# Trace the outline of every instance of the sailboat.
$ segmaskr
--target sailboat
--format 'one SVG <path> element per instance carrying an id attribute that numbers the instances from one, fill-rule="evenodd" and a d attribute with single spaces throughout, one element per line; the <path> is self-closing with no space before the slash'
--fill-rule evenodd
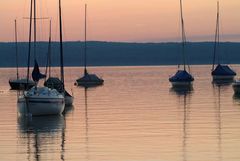
<path id="1" fill-rule="evenodd" d="M 15 19 L 15 46 L 16 62 L 16 73 L 17 79 L 9 79 L 9 84 L 12 90 L 24 90 L 28 88 L 30 88 L 34 86 L 34 82 L 30 80 L 28 80 L 28 83 L 26 78 L 20 78 L 19 75 L 19 71 L 18 56 L 18 44 L 17 29 L 17 22 Z"/>
<path id="2" fill-rule="evenodd" d="M 220 61 L 218 57 L 218 63 L 215 69 L 216 58 L 217 52 L 219 49 L 220 41 L 219 43 L 220 38 L 219 33 L 219 2 L 217 2 L 217 13 L 216 30 L 215 36 L 214 53 L 213 58 L 212 71 L 211 73 L 213 78 L 213 82 L 214 81 L 224 80 L 222 81 L 231 80 L 229 81 L 233 80 L 236 75 L 235 71 L 234 71 L 227 65 L 220 64 Z M 219 58 L 219 53 L 218 56 Z"/>
<path id="3" fill-rule="evenodd" d="M 42 87 L 38 86 L 38 84 L 39 80 L 44 78 L 47 76 L 45 75 L 40 73 L 39 67 L 38 64 L 36 57 L 36 43 L 37 39 L 36 26 L 36 0 L 31 0 L 30 11 L 30 20 L 29 39 L 28 60 L 28 64 L 27 81 L 29 80 L 31 48 L 32 20 L 34 20 L 34 68 L 32 73 L 32 77 L 35 83 L 35 86 L 28 90 L 23 92 L 23 94 L 19 96 L 18 101 L 18 110 L 20 114 L 31 115 L 29 116 L 49 115 L 57 115 L 62 114 L 63 111 L 65 106 L 64 93 L 59 93 L 56 89 L 52 89 L 47 87 Z M 61 77 L 63 73 L 61 70 Z M 34 17 L 33 15 L 34 12 Z"/>
<path id="4" fill-rule="evenodd" d="M 75 85 L 80 86 L 88 87 L 101 85 L 105 82 L 104 81 L 101 77 L 100 79 L 96 74 L 89 74 L 87 70 L 87 21 L 86 23 L 87 19 L 87 6 L 85 3 L 85 36 L 84 53 L 84 76 L 76 80 Z"/>
<path id="5" fill-rule="evenodd" d="M 52 77 L 51 74 L 51 20 L 50 23 L 50 29 L 49 38 L 48 55 L 48 59 L 46 69 L 46 74 L 47 72 L 47 68 L 48 70 L 48 79 L 44 82 L 44 86 L 47 86 L 45 87 L 56 89 L 59 93 L 64 92 L 65 104 L 67 106 L 71 106 L 73 103 L 74 97 L 70 94 L 64 89 L 62 87 L 63 82 L 57 77 Z M 64 67 L 62 63 L 61 64 L 60 69 L 63 70 L 64 70 Z M 61 58 L 62 52 L 63 52 L 60 48 L 60 58 Z M 61 45 L 62 44 L 62 40 L 60 40 Z M 60 34 L 62 34 L 61 32 Z M 61 59 L 60 60 L 61 63 Z M 64 78 L 64 75 L 63 76 Z"/>
<path id="6" fill-rule="evenodd" d="M 184 23 L 182 7 L 182 0 L 180 0 L 180 4 L 181 18 L 182 40 L 182 49 L 183 65 L 183 69 L 180 69 L 180 65 L 178 65 L 178 72 L 177 70 L 176 74 L 169 78 L 169 80 L 172 84 L 173 87 L 186 87 L 191 86 L 193 81 L 194 81 L 194 77 L 190 74 L 190 66 L 188 65 L 186 65 L 185 51 L 186 41 L 186 37 Z M 187 67 L 185 66 L 188 66 L 188 70 L 187 72 Z"/>

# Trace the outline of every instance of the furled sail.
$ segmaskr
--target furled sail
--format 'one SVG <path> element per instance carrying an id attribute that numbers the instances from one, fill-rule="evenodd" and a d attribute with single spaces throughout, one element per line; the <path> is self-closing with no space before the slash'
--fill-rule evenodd
<path id="1" fill-rule="evenodd" d="M 35 61 L 34 68 L 32 73 L 32 77 L 35 82 L 37 82 L 41 79 L 46 78 L 46 75 L 40 73 L 39 66 L 36 60 Z"/>

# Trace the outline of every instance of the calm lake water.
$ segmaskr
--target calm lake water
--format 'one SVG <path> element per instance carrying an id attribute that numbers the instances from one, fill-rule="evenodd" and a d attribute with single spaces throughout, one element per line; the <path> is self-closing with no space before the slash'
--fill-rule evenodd
<path id="1" fill-rule="evenodd" d="M 170 67 L 112 67 L 90 68 L 89 70 L 102 76 L 105 80 L 105 84 L 100 87 L 87 89 L 75 87 L 73 84 L 75 79 L 83 72 L 82 68 L 66 68 L 66 75 L 67 89 L 72 90 L 75 97 L 74 107 L 68 107 L 64 115 L 60 116 L 36 117 L 29 119 L 18 116 L 17 111 L 17 92 L 9 90 L 8 79 L 14 75 L 16 69 L 0 69 L 0 106 L 1 110 L 0 123 L 0 161 L 18 160 L 25 161 L 45 161 L 50 160 L 81 161 L 240 161 L 240 97 L 234 96 L 231 84 L 219 86 L 211 84 L 210 66 L 193 66 L 192 71 L 195 77 L 195 81 L 191 92 L 181 92 L 171 89 L 171 85 L 168 81 L 169 75 L 175 73 L 177 67 L 169 66 Z M 234 66 L 238 73 L 240 73 L 239 66 Z"/>

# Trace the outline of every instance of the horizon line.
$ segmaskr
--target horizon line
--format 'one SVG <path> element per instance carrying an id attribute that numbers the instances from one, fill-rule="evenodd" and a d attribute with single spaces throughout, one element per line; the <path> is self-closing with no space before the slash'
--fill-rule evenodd
<path id="1" fill-rule="evenodd" d="M 137 44 L 156 44 L 173 43 L 183 43 L 180 41 L 158 41 L 160 42 L 152 41 L 141 42 L 129 41 L 106 41 L 102 40 L 104 41 L 98 40 L 90 40 L 86 42 L 91 42 L 108 43 L 120 43 Z M 214 41 L 187 41 L 187 43 L 214 43 Z M 78 42 L 82 43 L 85 41 L 77 40 L 67 40 L 62 42 L 67 43 L 72 43 L 70 42 L 74 43 Z M 239 41 L 220 41 L 220 43 L 240 43 L 240 39 Z M 0 43 L 16 43 L 13 41 L 0 41 Z M 45 41 L 37 41 L 37 43 L 50 43 L 47 40 Z M 17 43 L 30 43 L 27 41 L 20 41 Z M 59 43 L 59 41 L 52 41 L 52 43 Z"/>

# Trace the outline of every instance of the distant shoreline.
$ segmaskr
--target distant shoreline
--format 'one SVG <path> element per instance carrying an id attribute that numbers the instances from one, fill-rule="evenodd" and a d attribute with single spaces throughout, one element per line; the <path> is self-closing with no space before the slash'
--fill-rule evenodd
<path id="1" fill-rule="evenodd" d="M 144 66 L 175 65 L 182 62 L 181 47 L 181 43 L 179 42 L 142 43 L 112 42 L 89 41 L 87 51 L 87 64 L 90 66 Z M 202 65 L 207 65 L 212 63 L 213 51 L 214 42 L 188 42 L 186 49 L 186 53 L 189 64 Z M 74 67 L 79 66 L 83 66 L 83 51 L 84 43 L 80 41 L 68 41 L 64 43 L 64 65 Z M 219 52 L 221 63 L 226 64 L 240 64 L 240 42 L 221 42 Z M 15 43 L 11 42 L 2 42 L 0 45 L 0 67 L 12 67 L 16 66 L 15 51 Z M 40 66 L 45 66 L 46 62 L 48 42 L 37 42 L 37 58 Z M 19 42 L 19 67 L 26 67 L 27 65 L 28 42 Z M 52 42 L 52 58 L 53 66 L 59 66 L 59 42 Z M 31 57 L 31 62 L 33 62 L 33 57 Z"/>
<path id="2" fill-rule="evenodd" d="M 143 67 L 152 68 L 157 67 L 155 68 L 160 67 L 177 67 L 176 63 L 175 65 L 137 65 L 121 66 L 88 66 L 88 68 L 119 68 L 117 67 L 122 68 L 135 68 L 133 67 L 139 68 Z M 212 64 L 191 64 L 191 65 L 193 68 L 197 66 L 212 66 Z M 80 68 L 84 69 L 84 66 L 65 66 L 65 68 Z M 16 67 L 12 66 L 14 67 L 0 67 L 0 69 L 13 69 Z M 228 64 L 228 65 L 232 66 L 236 67 L 234 66 L 239 66 L 240 64 Z M 25 69 L 28 67 L 18 67 L 21 69 Z M 57 68 L 60 66 L 53 66 L 53 68 Z M 40 68 L 45 68 L 44 66 L 40 66 Z M 33 66 L 30 67 L 33 68 Z"/>

